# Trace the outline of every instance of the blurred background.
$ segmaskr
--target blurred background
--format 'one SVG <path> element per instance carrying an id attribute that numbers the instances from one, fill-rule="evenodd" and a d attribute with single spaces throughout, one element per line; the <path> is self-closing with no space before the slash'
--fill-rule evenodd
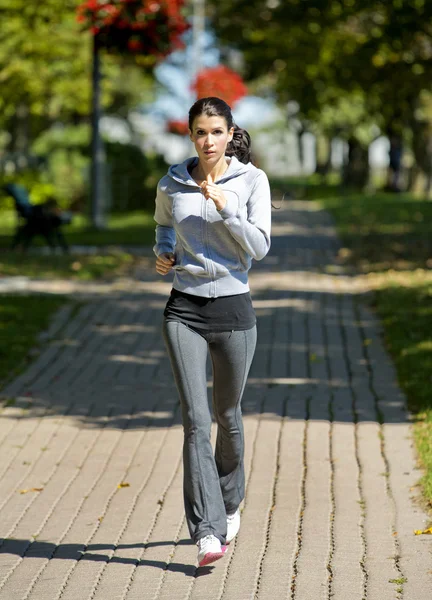
<path id="1" fill-rule="evenodd" d="M 51 243 L 55 252 L 83 252 L 83 248 L 121 247 L 127 253 L 131 247 L 152 245 L 155 186 L 168 167 L 194 153 L 187 134 L 187 110 L 198 97 L 218 94 L 231 104 L 237 123 L 251 132 L 257 164 L 271 177 L 275 194 L 285 193 L 286 197 L 326 197 L 357 192 L 389 203 L 400 219 L 420 223 L 427 220 L 417 204 L 398 204 L 402 212 L 394 208 L 393 197 L 401 194 L 401 202 L 428 200 L 432 185 L 432 4 L 421 0 L 357 1 L 249 0 L 92 0 L 38 1 L 10 0 L 0 6 L 0 220 L 1 274 L 33 273 L 30 260 L 16 257 L 27 246 L 30 257 Z M 51 218 L 48 233 L 62 231 L 63 241 L 44 235 L 48 220 L 28 223 L 28 206 L 41 205 L 39 216 Z M 78 264 L 66 263 L 68 275 L 79 276 Z M 427 262 L 430 245 L 425 240 L 422 260 Z M 84 269 L 81 276 L 92 276 Z M 92 274 L 107 272 L 102 268 Z"/>

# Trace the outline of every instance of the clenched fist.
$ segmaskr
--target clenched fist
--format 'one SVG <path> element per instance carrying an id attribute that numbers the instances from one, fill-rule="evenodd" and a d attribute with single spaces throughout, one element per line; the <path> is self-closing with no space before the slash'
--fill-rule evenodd
<path id="1" fill-rule="evenodd" d="M 162 275 L 166 275 L 171 270 L 175 263 L 175 258 L 173 253 L 161 253 L 156 259 L 156 270 L 158 274 Z"/>
<path id="2" fill-rule="evenodd" d="M 201 188 L 205 197 L 208 201 L 210 198 L 214 203 L 217 210 L 220 211 L 225 207 L 226 203 L 226 199 L 223 193 L 222 188 L 214 183 L 208 175 L 207 181 L 203 181 L 201 184 Z"/>

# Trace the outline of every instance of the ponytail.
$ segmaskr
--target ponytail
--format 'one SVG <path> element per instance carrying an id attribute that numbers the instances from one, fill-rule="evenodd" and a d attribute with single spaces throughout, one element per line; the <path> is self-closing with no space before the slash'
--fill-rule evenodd
<path id="1" fill-rule="evenodd" d="M 228 144 L 226 152 L 226 156 L 234 156 L 241 162 L 245 164 L 251 162 L 251 139 L 249 134 L 246 130 L 241 128 L 234 124 L 234 132 L 232 141 Z"/>

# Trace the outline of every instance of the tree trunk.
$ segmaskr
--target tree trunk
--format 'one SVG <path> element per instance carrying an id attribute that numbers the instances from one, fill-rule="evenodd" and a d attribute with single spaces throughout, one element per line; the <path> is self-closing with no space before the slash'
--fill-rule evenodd
<path id="1" fill-rule="evenodd" d="M 15 153 L 28 156 L 29 152 L 30 139 L 29 132 L 29 113 L 27 105 L 20 103 L 17 107 L 15 112 L 10 121 L 9 130 L 11 134 L 11 137 L 7 147 L 8 152 Z"/>
<path id="2" fill-rule="evenodd" d="M 412 135 L 412 147 L 417 169 L 421 171 L 424 175 L 426 180 L 422 191 L 428 195 L 430 191 L 430 183 L 432 180 L 432 129 L 431 124 L 427 121 L 420 121 L 414 118 L 411 123 Z"/>
<path id="3" fill-rule="evenodd" d="M 390 144 L 389 153 L 389 165 L 387 177 L 387 190 L 397 192 L 401 191 L 402 160 L 403 152 L 403 141 L 401 133 L 389 129 L 387 133 Z"/>
<path id="4" fill-rule="evenodd" d="M 419 170 L 416 164 L 414 164 L 409 168 L 408 172 L 406 188 L 408 192 L 413 192 L 415 187 L 418 175 Z"/>
<path id="5" fill-rule="evenodd" d="M 331 166 L 331 141 L 328 137 L 324 136 L 316 136 L 316 162 L 315 173 L 324 176 L 328 174 L 330 170 Z"/>
<path id="6" fill-rule="evenodd" d="M 103 182 L 105 161 L 104 148 L 100 132 L 101 104 L 100 106 L 101 89 L 100 48 L 98 38 L 95 34 L 93 41 L 93 61 L 92 84 L 92 113 L 91 117 L 92 127 L 91 154 L 91 184 L 90 188 L 91 194 L 91 218 L 93 227 L 97 229 L 105 229 L 105 222 L 103 188 L 104 180 Z"/>
<path id="7" fill-rule="evenodd" d="M 356 138 L 352 137 L 348 140 L 348 158 L 347 162 L 344 166 L 343 173 L 343 185 L 351 187 L 363 188 L 367 185 L 369 178 L 369 165 L 368 148 L 363 146 Z"/>
<path id="8" fill-rule="evenodd" d="M 301 173 L 305 172 L 304 171 L 304 156 L 303 141 L 303 137 L 304 129 L 302 128 L 297 130 L 296 140 L 297 140 L 298 159 Z"/>

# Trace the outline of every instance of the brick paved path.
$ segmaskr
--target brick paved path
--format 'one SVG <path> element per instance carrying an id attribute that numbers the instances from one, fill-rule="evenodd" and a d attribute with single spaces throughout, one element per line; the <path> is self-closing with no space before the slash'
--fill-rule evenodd
<path id="1" fill-rule="evenodd" d="M 196 548 L 189 541 L 183 514 L 181 457 L 182 437 L 178 403 L 160 333 L 161 314 L 170 285 L 147 271 L 133 287 L 101 294 L 75 312 L 65 309 L 58 314 L 47 335 L 47 347 L 33 365 L 3 391 L 4 398 L 17 399 L 2 408 L 0 423 L 1 478 L 0 493 L 0 600 L 280 600 L 363 600 L 426 600 L 432 597 L 431 536 L 413 536 L 413 530 L 426 526 L 426 516 L 413 501 L 420 472 L 416 469 L 404 400 L 395 383 L 395 373 L 381 342 L 378 322 L 357 297 L 359 288 L 355 281 L 326 267 L 335 263 L 337 242 L 328 216 L 310 204 L 295 203 L 274 215 L 273 247 L 269 257 L 254 266 L 252 283 L 259 324 L 259 342 L 244 402 L 247 487 L 240 534 L 224 559 L 205 569 L 196 570 Z"/>

